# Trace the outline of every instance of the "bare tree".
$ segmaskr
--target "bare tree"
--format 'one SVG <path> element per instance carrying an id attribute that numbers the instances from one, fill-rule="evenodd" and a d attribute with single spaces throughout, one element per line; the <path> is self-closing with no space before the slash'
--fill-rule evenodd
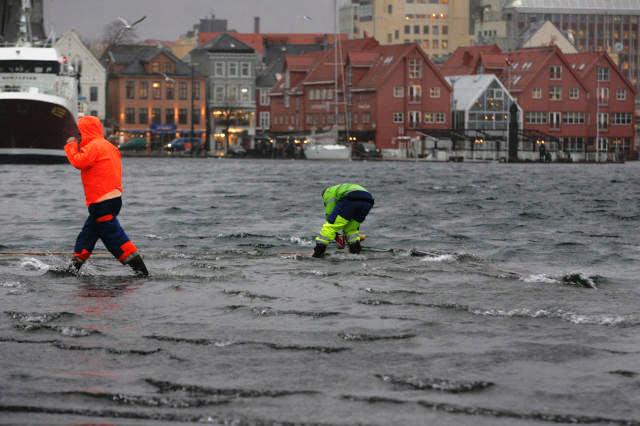
<path id="1" fill-rule="evenodd" d="M 135 29 L 130 26 L 125 29 L 125 25 L 120 18 L 112 21 L 104 27 L 101 40 L 105 46 L 110 46 L 117 43 L 128 44 L 135 43 L 138 39 Z"/>

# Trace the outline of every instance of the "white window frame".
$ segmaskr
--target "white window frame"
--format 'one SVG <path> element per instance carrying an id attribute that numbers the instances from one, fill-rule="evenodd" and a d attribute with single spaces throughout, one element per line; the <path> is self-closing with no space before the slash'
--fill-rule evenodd
<path id="1" fill-rule="evenodd" d="M 408 116 L 408 121 L 410 126 L 413 127 L 417 127 L 418 125 L 421 121 L 421 115 L 422 115 L 421 111 L 409 111 Z"/>
<path id="2" fill-rule="evenodd" d="M 221 85 L 215 85 L 214 88 L 214 98 L 215 102 L 224 102 L 225 98 L 225 87 Z"/>
<path id="3" fill-rule="evenodd" d="M 561 112 L 550 111 L 548 114 L 548 119 L 549 129 L 554 130 L 559 130 L 561 129 L 562 121 L 562 116 Z"/>
<path id="4" fill-rule="evenodd" d="M 619 101 L 623 101 L 627 99 L 627 89 L 625 88 L 618 88 L 616 91 L 616 99 Z"/>
<path id="5" fill-rule="evenodd" d="M 251 77 L 251 64 L 248 62 L 241 62 L 240 65 L 240 76 L 243 77 Z M 246 74 L 245 72 L 246 70 Z"/>
<path id="6" fill-rule="evenodd" d="M 440 87 L 431 87 L 429 91 L 430 93 L 430 98 L 440 98 Z"/>
<path id="7" fill-rule="evenodd" d="M 547 113 L 540 111 L 531 111 L 525 113 L 525 123 L 527 124 L 538 125 L 547 124 L 548 120 L 548 116 Z"/>
<path id="8" fill-rule="evenodd" d="M 228 62 L 227 65 L 227 76 L 233 78 L 238 77 L 239 75 L 238 63 L 236 62 Z"/>
<path id="9" fill-rule="evenodd" d="M 611 124 L 616 125 L 628 125 L 632 124 L 632 114 L 630 113 L 620 112 L 616 112 L 611 114 Z"/>
<path id="10" fill-rule="evenodd" d="M 580 91 L 578 87 L 570 87 L 569 90 L 569 99 L 574 100 L 578 100 L 580 96 Z"/>
<path id="11" fill-rule="evenodd" d="M 404 98 L 404 86 L 394 86 L 393 91 L 394 98 Z"/>
<path id="12" fill-rule="evenodd" d="M 549 68 L 550 76 L 550 80 L 561 80 L 562 78 L 562 66 L 560 65 L 551 65 Z"/>
<path id="13" fill-rule="evenodd" d="M 404 123 L 404 113 L 402 112 L 394 112 L 392 116 L 392 119 L 393 123 L 399 124 Z"/>
<path id="14" fill-rule="evenodd" d="M 609 114 L 606 112 L 599 112 L 597 116 L 597 126 L 598 130 L 608 130 Z"/>
<path id="15" fill-rule="evenodd" d="M 540 87 L 536 88 L 533 88 L 532 91 L 532 99 L 542 99 L 542 88 L 538 88 Z"/>
<path id="16" fill-rule="evenodd" d="M 609 98 L 610 94 L 609 89 L 608 87 L 599 87 L 597 93 L 598 101 L 598 105 L 603 106 L 605 106 L 609 104 Z"/>
<path id="17" fill-rule="evenodd" d="M 410 58 L 408 62 L 408 77 L 411 79 L 418 79 L 422 78 L 422 63 L 419 59 L 415 58 Z"/>
<path id="18" fill-rule="evenodd" d="M 217 77 L 225 77 L 226 73 L 225 74 L 226 69 L 225 64 L 224 62 L 215 62 L 214 65 L 214 76 Z"/>
<path id="19" fill-rule="evenodd" d="M 270 104 L 270 97 L 269 95 L 270 89 L 265 88 L 261 88 L 260 90 L 259 88 L 259 94 L 260 98 L 259 101 L 261 106 L 269 106 Z"/>
<path id="20" fill-rule="evenodd" d="M 238 101 L 238 87 L 233 85 L 229 85 L 231 86 L 227 86 L 226 93 L 227 94 L 226 99 L 227 101 L 234 102 Z"/>
<path id="21" fill-rule="evenodd" d="M 562 100 L 562 86 L 550 86 L 549 89 L 549 100 L 558 101 Z"/>
<path id="22" fill-rule="evenodd" d="M 610 75 L 609 68 L 607 67 L 597 67 L 597 81 L 609 81 Z"/>
<path id="23" fill-rule="evenodd" d="M 409 102 L 413 103 L 417 103 L 421 102 L 422 98 L 422 87 L 419 85 L 411 85 L 408 87 L 409 101 Z"/>
<path id="24" fill-rule="evenodd" d="M 268 111 L 261 111 L 260 114 L 260 128 L 263 129 L 269 129 L 270 127 L 270 112 Z"/>

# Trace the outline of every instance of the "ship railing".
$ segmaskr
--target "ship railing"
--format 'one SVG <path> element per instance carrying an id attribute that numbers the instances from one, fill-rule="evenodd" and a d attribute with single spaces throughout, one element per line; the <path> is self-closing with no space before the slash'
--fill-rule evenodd
<path id="1" fill-rule="evenodd" d="M 21 82 L 17 84 L 10 84 L 0 85 L 0 92 L 9 92 L 34 93 L 38 93 L 63 97 L 69 99 L 75 99 L 77 87 L 77 80 L 71 77 L 57 76 L 52 76 L 55 78 L 48 78 L 45 80 L 32 80 Z"/>

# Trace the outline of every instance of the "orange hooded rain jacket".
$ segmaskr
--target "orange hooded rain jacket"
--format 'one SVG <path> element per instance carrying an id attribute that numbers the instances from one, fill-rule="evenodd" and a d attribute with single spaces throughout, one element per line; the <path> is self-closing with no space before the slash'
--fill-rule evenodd
<path id="1" fill-rule="evenodd" d="M 99 118 L 92 116 L 86 116 L 79 119 L 78 126 L 81 136 L 80 148 L 75 141 L 67 143 L 64 148 L 67 157 L 72 166 L 80 170 L 85 193 L 86 205 L 93 204 L 106 194 L 115 190 L 122 192 L 122 169 L 120 152 L 117 148 L 103 137 L 103 128 Z"/>

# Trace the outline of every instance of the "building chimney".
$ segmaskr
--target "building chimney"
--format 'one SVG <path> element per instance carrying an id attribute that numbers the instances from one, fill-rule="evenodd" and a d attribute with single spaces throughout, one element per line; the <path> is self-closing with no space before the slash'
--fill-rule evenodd
<path id="1" fill-rule="evenodd" d="M 259 34 L 260 32 L 260 17 L 254 17 L 254 33 Z"/>

